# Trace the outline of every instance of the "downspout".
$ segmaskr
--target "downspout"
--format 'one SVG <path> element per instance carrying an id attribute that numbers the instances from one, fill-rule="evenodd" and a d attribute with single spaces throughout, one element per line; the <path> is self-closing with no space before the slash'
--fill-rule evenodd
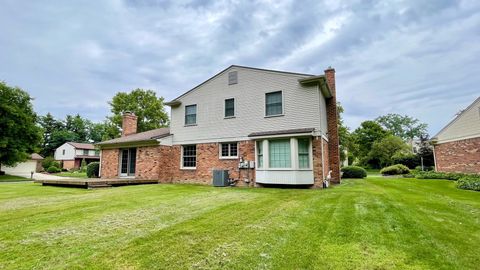
<path id="1" fill-rule="evenodd" d="M 101 178 L 102 166 L 102 152 L 103 152 L 101 148 L 100 149 L 100 153 L 99 157 L 100 155 L 99 170 L 99 178 Z"/>
<path id="2" fill-rule="evenodd" d="M 322 104 L 321 100 L 323 97 L 320 88 L 321 87 L 319 83 L 318 85 L 319 101 L 319 110 L 320 134 L 321 151 L 322 165 L 322 181 L 325 180 L 324 169 L 325 162 L 324 157 L 323 136 L 322 138 L 323 133 L 322 128 L 322 119 L 321 112 L 322 114 L 321 108 L 321 104 Z"/>
<path id="3" fill-rule="evenodd" d="M 435 172 L 439 171 L 437 169 L 437 167 L 436 155 L 435 150 L 435 145 L 433 145 L 433 152 L 434 162 Z"/>

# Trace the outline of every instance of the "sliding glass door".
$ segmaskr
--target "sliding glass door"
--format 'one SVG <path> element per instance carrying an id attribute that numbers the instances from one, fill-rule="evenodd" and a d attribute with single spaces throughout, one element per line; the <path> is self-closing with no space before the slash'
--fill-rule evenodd
<path id="1" fill-rule="evenodd" d="M 126 149 L 121 149 L 120 155 L 120 176 L 134 176 L 135 174 L 136 158 L 136 148 L 130 148 Z"/>

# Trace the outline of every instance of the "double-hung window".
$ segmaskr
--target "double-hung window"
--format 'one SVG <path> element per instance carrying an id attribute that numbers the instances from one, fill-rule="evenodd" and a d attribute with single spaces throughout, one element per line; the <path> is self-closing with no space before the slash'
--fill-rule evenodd
<path id="1" fill-rule="evenodd" d="M 306 169 L 310 168 L 309 162 L 310 164 L 309 144 L 309 139 L 305 139 L 307 138 L 303 139 L 298 139 L 298 156 L 299 168 L 302 169 Z"/>
<path id="2" fill-rule="evenodd" d="M 89 155 L 89 150 L 84 149 L 83 151 L 83 155 Z"/>
<path id="3" fill-rule="evenodd" d="M 267 116 L 282 115 L 283 113 L 283 104 L 282 91 L 278 91 L 276 92 L 266 93 L 265 104 L 266 112 L 265 110 L 265 115 Z"/>
<path id="4" fill-rule="evenodd" d="M 221 157 L 224 158 L 237 158 L 238 156 L 238 143 L 234 142 L 236 143 L 222 143 L 221 146 Z"/>
<path id="5" fill-rule="evenodd" d="M 269 168 L 291 168 L 291 156 L 290 139 L 283 139 L 279 140 L 269 140 Z"/>
<path id="6" fill-rule="evenodd" d="M 196 145 L 184 145 L 186 146 L 182 146 L 182 167 L 185 168 L 196 168 Z"/>
<path id="7" fill-rule="evenodd" d="M 195 125 L 197 122 L 197 105 L 187 105 L 189 106 L 185 106 L 185 125 Z"/>
<path id="8" fill-rule="evenodd" d="M 235 115 L 235 102 L 234 98 L 230 98 L 225 100 L 225 118 L 234 117 Z"/>
<path id="9" fill-rule="evenodd" d="M 258 168 L 263 168 L 263 141 L 258 141 L 257 144 L 257 162 Z"/>

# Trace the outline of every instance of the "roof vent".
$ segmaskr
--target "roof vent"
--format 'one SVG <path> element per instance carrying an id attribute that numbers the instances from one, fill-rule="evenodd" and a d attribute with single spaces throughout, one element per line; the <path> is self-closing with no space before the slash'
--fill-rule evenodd
<path id="1" fill-rule="evenodd" d="M 238 82 L 238 72 L 236 71 L 232 71 L 228 73 L 228 84 L 230 85 L 237 84 Z"/>

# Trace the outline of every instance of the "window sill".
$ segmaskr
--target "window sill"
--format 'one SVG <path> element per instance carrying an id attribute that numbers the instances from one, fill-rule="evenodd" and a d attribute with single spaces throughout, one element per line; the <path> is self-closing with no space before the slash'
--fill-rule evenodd
<path id="1" fill-rule="evenodd" d="M 238 156 L 226 157 L 221 157 L 223 156 L 219 157 L 219 159 L 224 160 L 231 160 L 238 159 Z"/>
<path id="2" fill-rule="evenodd" d="M 269 116 L 265 115 L 264 118 L 266 118 L 281 117 L 285 115 L 283 114 L 279 114 L 275 115 L 267 115 Z"/>
<path id="3" fill-rule="evenodd" d="M 228 117 L 224 117 L 224 119 L 233 119 L 237 117 L 234 116 L 226 116 Z"/>
<path id="4" fill-rule="evenodd" d="M 179 168 L 182 170 L 196 170 L 196 167 L 181 167 L 183 168 Z"/>
<path id="5" fill-rule="evenodd" d="M 184 127 L 198 126 L 197 125 L 197 124 L 185 124 Z"/>

